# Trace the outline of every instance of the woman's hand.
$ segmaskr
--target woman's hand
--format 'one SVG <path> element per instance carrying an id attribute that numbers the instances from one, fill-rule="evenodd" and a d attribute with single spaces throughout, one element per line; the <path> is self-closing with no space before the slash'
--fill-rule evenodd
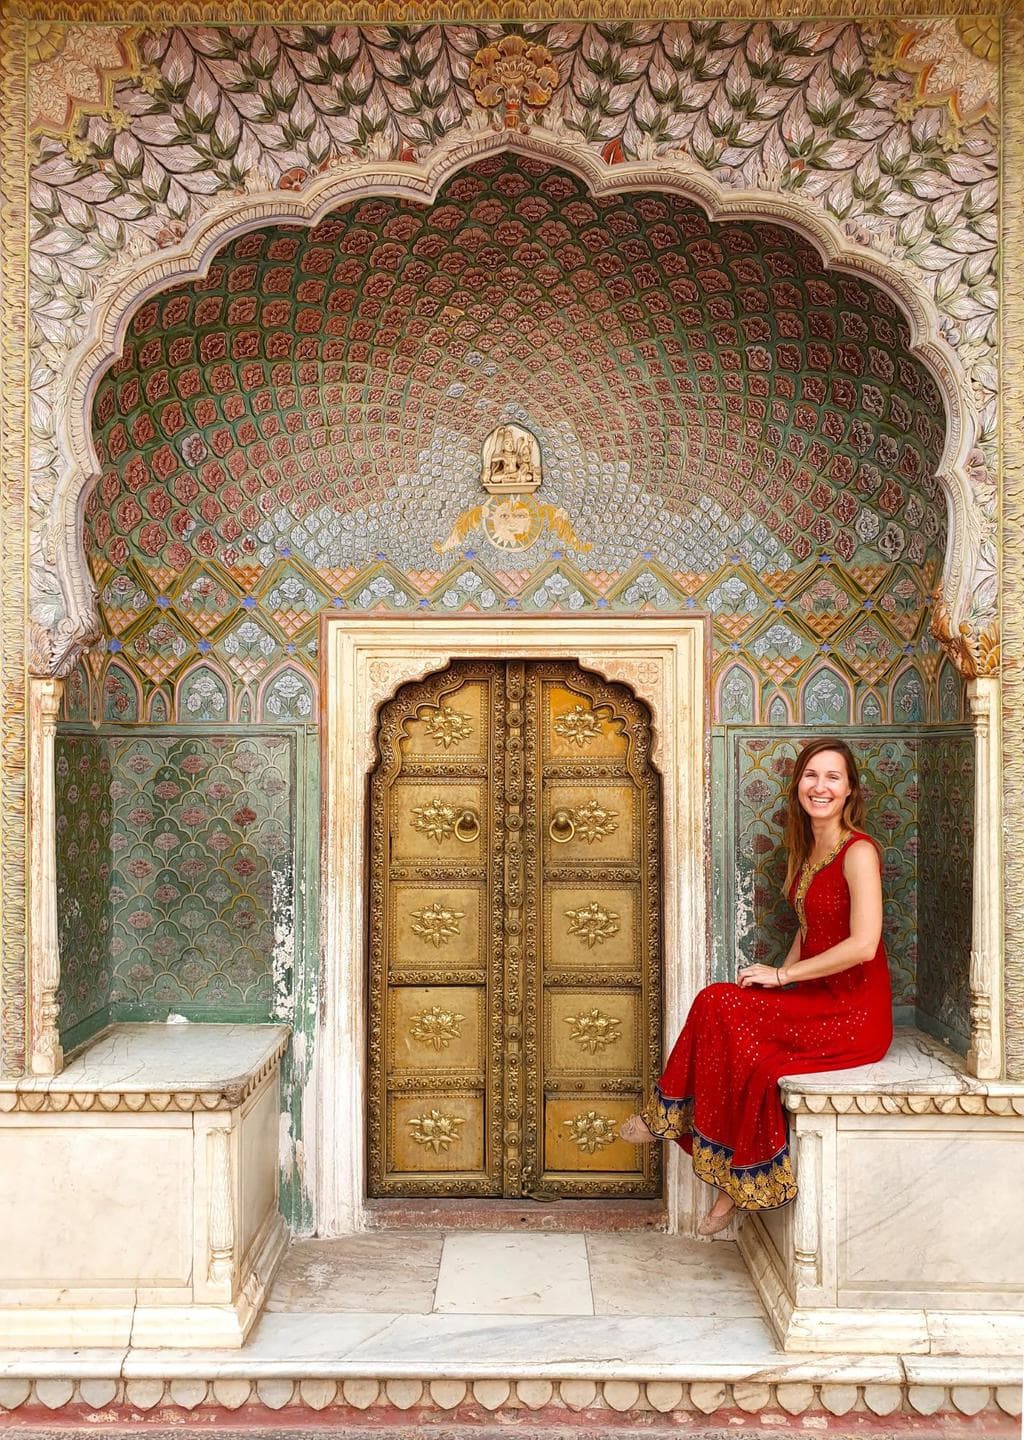
<path id="1" fill-rule="evenodd" d="M 742 989 L 754 986 L 759 986 L 771 988 L 780 988 L 784 983 L 780 970 L 775 967 L 756 963 L 741 968 L 738 973 L 738 983 Z"/>

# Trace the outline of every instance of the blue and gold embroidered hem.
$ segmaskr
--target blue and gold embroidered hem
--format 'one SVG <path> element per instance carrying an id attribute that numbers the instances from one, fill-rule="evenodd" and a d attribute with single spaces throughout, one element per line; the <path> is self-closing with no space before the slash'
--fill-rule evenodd
<path id="1" fill-rule="evenodd" d="M 691 1154 L 694 1170 L 698 1177 L 728 1194 L 738 1208 L 751 1211 L 778 1208 L 791 1202 L 798 1193 L 787 1144 L 768 1160 L 749 1166 L 733 1166 L 731 1149 L 701 1134 L 693 1125 L 694 1097 L 679 1099 L 666 1097 L 656 1088 L 652 1099 L 643 1111 L 643 1117 L 650 1130 L 660 1138 L 685 1142 Z"/>

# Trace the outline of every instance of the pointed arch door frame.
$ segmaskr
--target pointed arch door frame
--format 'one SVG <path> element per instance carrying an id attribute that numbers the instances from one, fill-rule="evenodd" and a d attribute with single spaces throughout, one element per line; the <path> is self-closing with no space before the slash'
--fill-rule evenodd
<path id="1" fill-rule="evenodd" d="M 366 867 L 368 777 L 375 760 L 374 734 L 378 708 L 404 683 L 425 678 L 458 658 L 572 659 L 608 680 L 625 682 L 652 711 L 653 760 L 663 779 L 663 844 L 664 1024 L 666 1044 L 675 1037 L 695 992 L 708 981 L 708 825 L 705 800 L 707 765 L 707 637 L 704 617 L 544 617 L 513 619 L 479 616 L 400 618 L 330 614 L 321 620 L 322 790 L 321 979 L 313 1070 L 304 1099 L 307 1173 L 312 1173 L 319 1235 L 336 1235 L 366 1228 L 366 956 L 368 881 Z M 687 1234 L 695 1224 L 695 1184 L 674 1146 L 668 1165 L 667 1210 L 670 1231 Z"/>

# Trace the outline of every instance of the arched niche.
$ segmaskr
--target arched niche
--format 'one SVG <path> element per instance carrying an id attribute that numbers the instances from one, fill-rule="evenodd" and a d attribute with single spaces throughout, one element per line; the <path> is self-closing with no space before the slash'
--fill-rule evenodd
<path id="1" fill-rule="evenodd" d="M 62 673 L 73 660 L 80 643 L 97 632 L 95 602 L 81 544 L 81 503 L 100 468 L 90 432 L 90 409 L 101 376 L 119 352 L 134 311 L 147 299 L 189 278 L 206 276 L 219 250 L 236 237 L 272 223 L 318 224 L 334 208 L 368 197 L 390 194 L 422 206 L 432 204 L 445 184 L 472 163 L 509 151 L 552 163 L 582 180 L 594 197 L 620 196 L 644 190 L 690 200 L 715 223 L 754 219 L 782 225 L 815 248 L 829 272 L 861 276 L 895 301 L 909 329 L 909 347 L 937 383 L 945 416 L 945 439 L 937 469 L 952 518 L 941 580 L 954 623 L 965 608 L 979 540 L 965 469 L 977 431 L 968 385 L 957 360 L 941 338 L 937 312 L 928 294 L 904 268 L 890 263 L 854 239 L 800 195 L 727 189 L 682 161 L 632 162 L 603 167 L 581 144 L 562 133 L 536 129 L 527 134 L 486 131 L 455 137 L 422 164 L 369 162 L 315 178 L 300 192 L 223 198 L 174 247 L 121 265 L 101 283 L 92 311 L 90 331 L 70 361 L 63 417 L 62 452 L 67 458 L 57 489 L 48 543 L 55 556 L 68 617 L 48 639 L 50 668 Z"/>

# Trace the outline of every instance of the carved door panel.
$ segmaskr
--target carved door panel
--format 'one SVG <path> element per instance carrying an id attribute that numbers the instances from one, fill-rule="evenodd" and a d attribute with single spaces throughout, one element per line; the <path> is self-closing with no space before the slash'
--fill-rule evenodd
<path id="1" fill-rule="evenodd" d="M 378 737 L 381 759 L 371 782 L 371 864 L 369 1141 L 371 1194 L 501 1195 L 502 936 L 494 929 L 501 905 L 501 835 L 504 819 L 503 795 L 494 781 L 504 732 L 505 666 L 484 662 L 459 667 L 402 690 L 382 711 Z"/>
<path id="2" fill-rule="evenodd" d="M 660 828 L 658 779 L 650 764 L 649 714 L 624 686 L 608 684 L 571 666 L 532 666 L 527 680 L 527 740 L 528 830 L 538 833 L 538 868 L 530 886 L 538 921 L 528 972 L 527 1009 L 537 1040 L 536 1061 L 528 1066 L 524 1159 L 541 1189 L 570 1196 L 660 1194 L 661 1146 L 636 1147 L 617 1138 L 620 1121 L 637 1109 L 660 1069 Z"/>
<path id="3" fill-rule="evenodd" d="M 379 761 L 371 782 L 369 1115 L 370 1194 L 515 1196 L 535 1190 L 582 1195 L 659 1193 L 659 1146 L 640 1150 L 616 1139 L 614 1131 L 655 1075 L 660 1037 L 660 984 L 657 778 L 650 767 L 648 714 L 623 686 L 608 685 L 568 664 L 468 661 L 402 690 L 382 709 L 378 733 Z"/>

